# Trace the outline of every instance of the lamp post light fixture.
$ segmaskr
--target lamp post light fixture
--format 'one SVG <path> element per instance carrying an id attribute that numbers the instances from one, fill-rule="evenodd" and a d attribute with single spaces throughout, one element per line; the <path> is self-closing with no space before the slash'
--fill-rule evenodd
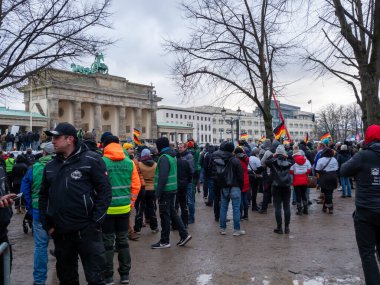
<path id="1" fill-rule="evenodd" d="M 239 121 L 242 114 L 240 107 L 239 106 L 236 112 L 237 112 L 237 116 L 235 117 L 231 116 L 230 118 L 226 119 L 227 113 L 226 109 L 223 107 L 221 111 L 222 117 L 225 122 L 229 124 L 230 124 L 231 130 L 231 139 L 232 143 L 234 141 L 233 136 L 233 125 L 236 121 L 237 125 L 236 136 L 236 140 L 239 140 Z"/>

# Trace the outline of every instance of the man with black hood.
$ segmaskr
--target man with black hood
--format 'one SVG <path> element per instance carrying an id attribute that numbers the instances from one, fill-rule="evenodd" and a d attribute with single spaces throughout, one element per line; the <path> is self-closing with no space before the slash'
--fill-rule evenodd
<path id="1" fill-rule="evenodd" d="M 57 274 L 61 284 L 79 284 L 78 265 L 78 254 L 81 260 L 88 284 L 101 285 L 105 284 L 103 273 L 105 268 L 104 254 L 105 250 L 102 238 L 101 226 L 112 198 L 111 186 L 109 181 L 105 163 L 100 156 L 84 147 L 79 140 L 74 126 L 66 122 L 58 124 L 54 130 L 45 132 L 48 136 L 52 136 L 52 142 L 57 155 L 45 165 L 39 196 L 39 202 L 40 220 L 43 227 L 54 240 L 55 248 Z"/>
<path id="2" fill-rule="evenodd" d="M 170 221 L 173 221 L 174 226 L 179 230 L 180 240 L 177 244 L 177 246 L 184 246 L 187 242 L 191 240 L 192 236 L 189 235 L 181 219 L 178 215 L 175 209 L 175 201 L 177 190 L 177 167 L 176 154 L 174 150 L 170 148 L 168 138 L 162 137 L 156 140 L 156 145 L 160 155 L 157 165 L 154 181 L 154 185 L 157 199 L 158 199 L 160 217 L 161 219 L 161 240 L 151 246 L 152 249 L 169 248 L 170 246 Z"/>
<path id="3" fill-rule="evenodd" d="M 221 189 L 220 225 L 220 235 L 226 235 L 226 221 L 228 206 L 231 199 L 232 203 L 233 215 L 233 225 L 234 229 L 233 236 L 237 236 L 244 235 L 246 232 L 240 228 L 240 215 L 241 193 L 244 181 L 243 170 L 240 161 L 233 154 L 234 148 L 234 144 L 230 142 L 223 142 L 220 146 L 220 151 L 215 152 L 213 155 L 213 162 L 216 166 L 218 175 L 219 185 Z"/>
<path id="4" fill-rule="evenodd" d="M 380 274 L 375 255 L 375 246 L 379 253 L 380 227 L 380 125 L 370 125 L 366 131 L 364 145 L 363 149 L 357 153 L 349 160 L 342 165 L 340 170 L 340 174 L 345 177 L 356 176 L 357 186 L 355 198 L 356 209 L 354 213 L 354 223 L 356 235 L 356 239 L 362 263 L 366 284 L 371 285 L 380 284 Z"/>

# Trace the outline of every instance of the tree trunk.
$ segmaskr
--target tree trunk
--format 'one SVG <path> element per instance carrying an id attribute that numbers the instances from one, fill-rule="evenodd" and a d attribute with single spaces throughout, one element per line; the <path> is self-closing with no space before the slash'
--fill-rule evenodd
<path id="1" fill-rule="evenodd" d="M 366 99 L 363 105 L 366 107 L 366 111 L 362 109 L 363 115 L 363 119 L 364 129 L 366 130 L 368 126 L 373 125 L 371 124 L 376 124 L 380 125 L 380 111 L 379 88 L 379 82 L 375 75 L 369 71 L 365 71 L 361 77 L 361 90 L 362 98 L 366 98 Z M 366 113 L 366 118 L 365 116 Z"/>

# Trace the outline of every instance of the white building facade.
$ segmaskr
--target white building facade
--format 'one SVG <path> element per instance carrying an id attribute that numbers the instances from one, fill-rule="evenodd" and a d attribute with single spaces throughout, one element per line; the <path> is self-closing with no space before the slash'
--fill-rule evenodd
<path id="1" fill-rule="evenodd" d="M 237 110 L 226 109 L 226 115 L 224 119 L 220 107 L 206 106 L 202 106 L 187 108 L 168 106 L 157 106 L 157 124 L 174 124 L 193 128 L 193 137 L 198 143 L 203 144 L 207 143 L 218 144 L 222 141 L 227 140 L 236 140 L 239 134 L 245 133 L 249 136 L 245 139 L 249 142 L 256 141 L 265 136 L 265 128 L 263 119 L 257 109 L 251 113 L 242 111 L 239 117 Z M 315 130 L 314 113 L 301 111 L 299 107 L 279 103 L 284 117 L 285 123 L 292 140 L 297 142 L 303 140 L 308 133 L 309 139 L 314 138 Z M 277 113 L 275 106 L 272 111 L 273 119 L 273 129 L 279 124 L 280 120 Z M 185 141 L 190 137 L 185 135 L 177 136 L 178 142 Z M 239 119 L 239 131 L 235 120 Z M 231 129 L 231 118 L 233 122 Z"/>

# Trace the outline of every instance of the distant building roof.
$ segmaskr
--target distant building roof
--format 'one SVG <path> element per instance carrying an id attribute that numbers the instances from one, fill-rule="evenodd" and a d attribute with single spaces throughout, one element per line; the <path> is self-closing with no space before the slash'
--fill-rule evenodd
<path id="1" fill-rule="evenodd" d="M 17 110 L 9 109 L 5 107 L 0 107 L 0 116 L 5 116 L 24 117 L 28 117 L 32 116 L 34 118 L 48 118 L 38 113 L 32 113 L 20 110 Z"/>

